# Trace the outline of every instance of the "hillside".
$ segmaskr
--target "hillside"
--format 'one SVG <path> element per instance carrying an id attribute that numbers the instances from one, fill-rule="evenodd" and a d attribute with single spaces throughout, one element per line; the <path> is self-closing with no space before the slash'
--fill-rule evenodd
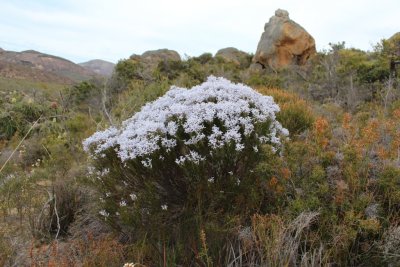
<path id="1" fill-rule="evenodd" d="M 0 76 L 4 78 L 12 79 L 23 80 L 38 82 L 44 82 L 64 84 L 72 84 L 74 81 L 69 78 L 55 74 L 55 73 L 45 71 L 21 64 L 2 61 L 0 61 Z"/>
<path id="2" fill-rule="evenodd" d="M 69 84 L 89 79 L 97 75 L 96 73 L 74 63 L 66 59 L 59 57 L 42 53 L 32 50 L 30 50 L 19 52 L 0 50 L 0 76 L 8 78 L 21 79 L 33 81 Z"/>
<path id="3" fill-rule="evenodd" d="M 213 56 L 209 53 L 177 61 L 161 57 L 164 50 L 153 51 L 153 65 L 140 56 L 120 61 L 106 85 L 87 81 L 62 89 L 55 95 L 39 95 L 34 91 L 0 91 L 0 166 L 4 166 L 0 174 L 0 266 L 121 266 L 128 261 L 149 266 L 394 266 L 399 262 L 400 218 L 400 76 L 389 71 L 390 61 L 394 52 L 391 41 L 379 42 L 380 49 L 370 52 L 345 47 L 344 43 L 332 44 L 329 50 L 316 53 L 306 66 L 293 65 L 280 70 L 252 69 L 251 56 L 236 51 L 229 57 Z M 0 82 L 6 83 L 13 80 L 4 78 Z M 17 87 L 30 87 L 27 82 Z M 231 56 L 239 56 L 238 64 Z"/>
<path id="4" fill-rule="evenodd" d="M 94 60 L 77 65 L 68 60 L 34 51 L 15 52 L 0 50 L 0 266 L 98 266 L 102 267 L 163 266 L 213 267 L 272 266 L 303 267 L 332 266 L 399 266 L 400 256 L 400 35 L 376 43 L 372 52 L 346 47 L 345 42 L 330 43 L 328 49 L 316 52 L 314 38 L 290 18 L 287 11 L 277 10 L 265 27 L 254 55 L 232 47 L 220 49 L 214 57 L 211 53 L 182 58 L 176 51 L 164 48 L 145 52 L 119 61 L 116 65 L 102 60 Z M 108 79 L 91 79 L 106 74 Z"/>
<path id="5" fill-rule="evenodd" d="M 112 75 L 115 65 L 115 64 L 104 60 L 96 59 L 95 60 L 91 60 L 86 62 L 80 63 L 78 64 L 88 70 L 103 76 L 109 77 Z"/>

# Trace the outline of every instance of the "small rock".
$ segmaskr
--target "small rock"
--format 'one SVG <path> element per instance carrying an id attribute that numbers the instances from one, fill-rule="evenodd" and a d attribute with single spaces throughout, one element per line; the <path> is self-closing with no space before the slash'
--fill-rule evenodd
<path id="1" fill-rule="evenodd" d="M 258 63 L 252 63 L 249 68 L 250 70 L 251 71 L 258 72 L 262 70 L 263 69 L 263 65 L 262 65 Z"/>
<path id="2" fill-rule="evenodd" d="M 224 59 L 225 61 L 234 63 L 236 65 L 244 65 L 248 63 L 247 57 L 248 59 L 248 54 L 233 47 L 229 47 L 227 48 L 221 49 L 216 53 L 215 57 L 220 57 Z"/>
<path id="3" fill-rule="evenodd" d="M 373 205 L 369 205 L 365 210 L 365 214 L 368 219 L 373 219 L 378 217 L 378 214 L 379 204 L 371 204 Z"/>
<path id="4" fill-rule="evenodd" d="M 275 15 L 276 17 L 289 18 L 289 14 L 288 11 L 282 9 L 278 9 L 275 11 Z"/>

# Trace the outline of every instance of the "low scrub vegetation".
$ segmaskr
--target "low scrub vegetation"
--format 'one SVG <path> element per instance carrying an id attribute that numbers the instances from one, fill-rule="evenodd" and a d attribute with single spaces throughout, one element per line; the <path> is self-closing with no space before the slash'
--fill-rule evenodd
<path id="1" fill-rule="evenodd" d="M 395 266 L 399 263 L 400 179 L 400 92 L 398 74 L 390 72 L 390 61 L 394 58 L 390 43 L 383 41 L 371 52 L 345 48 L 344 43 L 332 44 L 330 49 L 320 52 L 306 68 L 293 67 L 276 72 L 249 68 L 250 60 L 237 65 L 206 54 L 179 62 L 161 62 L 152 69 L 146 69 L 139 62 L 129 59 L 119 62 L 112 77 L 107 81 L 89 81 L 66 88 L 44 89 L 18 86 L 18 90 L 5 86 L 0 92 L 0 266 L 124 266 L 223 266 Z"/>

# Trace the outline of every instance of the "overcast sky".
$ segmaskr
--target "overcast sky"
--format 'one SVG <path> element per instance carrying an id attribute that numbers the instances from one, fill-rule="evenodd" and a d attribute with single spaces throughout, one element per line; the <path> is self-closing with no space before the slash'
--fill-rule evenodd
<path id="1" fill-rule="evenodd" d="M 0 0 L 0 47 L 6 50 L 20 51 L 30 49 L 67 58 L 77 63 L 98 58 L 116 62 L 133 54 L 140 54 L 148 50 L 167 48 L 178 51 L 183 56 L 197 56 L 205 52 L 214 53 L 221 48 L 232 46 L 244 51 L 254 53 L 265 24 L 278 8 L 287 9 L 291 19 L 303 26 L 316 40 L 317 50 L 327 49 L 329 42 L 346 41 L 346 46 L 369 50 L 382 38 L 388 38 L 400 30 L 400 0 L 333 0 L 328 1 L 294 0 L 200 0 L 76 0 L 39 0 L 35 1 L 11 0 Z"/>

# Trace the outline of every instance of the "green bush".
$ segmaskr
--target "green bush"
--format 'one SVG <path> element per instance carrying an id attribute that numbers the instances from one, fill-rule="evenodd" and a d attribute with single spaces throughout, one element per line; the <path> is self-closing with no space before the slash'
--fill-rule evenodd
<path id="1" fill-rule="evenodd" d="M 167 77 L 167 78 L 171 80 L 177 78 L 180 74 L 180 73 L 186 69 L 186 67 L 184 63 L 180 61 L 162 60 L 164 61 L 160 61 L 158 65 L 156 70 L 162 75 Z"/>
<path id="2" fill-rule="evenodd" d="M 142 77 L 140 74 L 141 70 L 142 72 L 143 67 L 139 62 L 129 59 L 125 60 L 120 60 L 115 67 L 115 72 L 117 76 L 121 79 L 125 81 L 127 81 L 135 79 L 142 79 Z"/>
<path id="3" fill-rule="evenodd" d="M 12 137 L 18 129 L 18 126 L 15 120 L 14 121 L 10 114 L 6 112 L 2 112 L 0 115 L 0 140 L 3 139 L 10 140 Z"/>
<path id="4" fill-rule="evenodd" d="M 390 212 L 400 209 L 400 169 L 392 166 L 387 166 L 383 171 L 380 176 L 378 180 L 379 189 L 381 194 L 382 200 L 386 209 Z"/>
<path id="5" fill-rule="evenodd" d="M 200 55 L 201 56 L 191 58 L 191 60 L 198 62 L 203 65 L 212 61 L 213 59 L 213 57 L 211 53 L 204 53 Z"/>
<path id="6" fill-rule="evenodd" d="M 292 136 L 300 134 L 306 130 L 311 128 L 315 120 L 310 109 L 304 102 L 299 101 L 294 103 L 288 103 L 281 106 L 281 112 L 277 115 L 277 119 L 281 122 L 284 127 L 288 129 Z"/>
<path id="7" fill-rule="evenodd" d="M 79 104 L 81 103 L 88 98 L 88 97 L 93 96 L 94 93 L 98 93 L 99 92 L 99 88 L 93 83 L 86 81 L 84 81 L 74 86 L 70 89 L 70 96 L 74 104 Z"/>
<path id="8" fill-rule="evenodd" d="M 261 73 L 255 73 L 257 74 L 253 74 L 244 82 L 250 86 L 263 86 L 271 88 L 282 88 L 283 83 L 283 79 L 279 75 L 273 74 L 264 73 L 260 74 Z"/>
<path id="9" fill-rule="evenodd" d="M 27 102 L 22 100 L 11 103 L 7 103 L 0 111 L 0 139 L 4 139 L 9 140 L 17 132 L 22 136 L 26 134 L 29 129 L 39 118 L 49 114 L 50 112 L 49 107 L 42 103 L 31 102 Z"/>

